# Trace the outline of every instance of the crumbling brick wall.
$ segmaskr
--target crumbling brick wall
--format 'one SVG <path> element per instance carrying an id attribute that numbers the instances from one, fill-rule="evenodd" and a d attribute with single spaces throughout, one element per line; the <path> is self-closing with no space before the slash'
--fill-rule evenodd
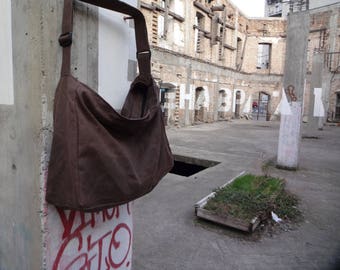
<path id="1" fill-rule="evenodd" d="M 162 83 L 171 83 L 176 89 L 167 101 L 169 124 L 181 125 L 188 121 L 185 117 L 189 118 L 189 123 L 195 123 L 195 107 L 197 102 L 195 89 L 203 87 L 206 99 L 200 120 L 208 122 L 235 117 L 235 96 L 237 91 L 242 89 L 240 111 L 241 115 L 251 115 L 253 105 L 261 92 L 270 95 L 268 114 L 272 116 L 278 113 L 278 106 L 281 95 L 285 53 L 287 20 L 280 18 L 264 18 L 258 19 L 248 18 L 227 0 L 223 0 L 208 2 L 201 0 L 190 1 L 178 0 L 142 0 L 141 8 L 146 17 L 153 51 L 153 73 L 158 81 Z M 314 10 L 311 16 L 311 29 L 308 56 L 308 72 L 311 73 L 311 55 L 316 48 L 326 50 L 329 46 L 329 21 L 332 13 L 330 8 L 319 10 Z M 305 91 L 306 99 L 305 104 L 308 104 L 309 91 Z M 306 90 L 310 84 L 308 75 L 306 81 Z M 305 105 L 305 114 L 309 111 Z M 192 72 L 187 72 L 190 65 Z M 186 115 L 185 110 L 190 110 Z"/>

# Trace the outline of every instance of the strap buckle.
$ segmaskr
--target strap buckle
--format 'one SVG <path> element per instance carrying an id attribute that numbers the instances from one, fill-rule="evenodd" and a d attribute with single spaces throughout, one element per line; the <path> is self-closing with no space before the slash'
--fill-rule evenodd
<path id="1" fill-rule="evenodd" d="M 74 33 L 70 32 L 65 32 L 67 33 L 64 33 L 60 35 L 58 40 L 60 45 L 60 46 L 65 47 L 67 47 L 71 45 L 72 43 L 72 34 Z"/>
<path id="2" fill-rule="evenodd" d="M 151 50 L 147 50 L 145 51 L 137 52 L 136 54 L 137 58 L 137 60 L 139 56 L 148 55 L 151 59 Z"/>

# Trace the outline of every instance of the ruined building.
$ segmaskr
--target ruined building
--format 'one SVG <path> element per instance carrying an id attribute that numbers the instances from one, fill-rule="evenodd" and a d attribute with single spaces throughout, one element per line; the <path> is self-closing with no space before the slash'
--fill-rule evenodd
<path id="1" fill-rule="evenodd" d="M 188 1 L 182 0 L 142 0 L 139 5 L 146 18 L 152 47 L 152 71 L 161 89 L 160 101 L 164 109 L 164 117 L 168 125 L 177 126 L 189 125 L 201 122 L 210 122 L 234 118 L 244 117 L 248 119 L 271 120 L 276 118 L 279 113 L 279 103 L 281 98 L 286 38 L 286 29 L 287 21 L 283 18 L 248 18 L 230 2 L 226 0 L 217 0 L 213 1 L 203 0 Z M 340 87 L 337 67 L 339 58 L 334 52 L 340 51 L 339 45 L 340 5 L 336 4 L 330 7 L 315 9 L 311 12 L 311 23 L 308 58 L 310 62 L 306 76 L 306 90 L 305 94 L 308 100 L 311 68 L 311 61 L 314 51 L 324 51 L 328 57 L 325 70 L 329 82 L 327 86 L 330 90 L 329 96 L 333 96 L 326 105 L 331 119 L 340 118 L 340 112 L 336 109 L 340 102 L 340 97 L 337 91 Z M 308 109 L 308 101 L 304 107 Z M 309 114 L 305 110 L 304 115 Z"/>

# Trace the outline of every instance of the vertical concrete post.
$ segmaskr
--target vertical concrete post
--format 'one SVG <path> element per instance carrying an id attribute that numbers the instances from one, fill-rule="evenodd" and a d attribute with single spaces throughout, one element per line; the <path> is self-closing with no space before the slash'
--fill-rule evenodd
<path id="1" fill-rule="evenodd" d="M 42 61 L 40 61 L 42 48 L 41 39 L 41 7 L 42 1 L 34 1 L 29 3 L 18 0 L 0 0 L 0 49 L 1 53 L 0 76 L 1 85 L 0 92 L 0 189 L 0 269 L 40 269 L 42 257 L 41 246 L 40 191 L 39 175 L 40 169 L 40 154 L 41 150 L 40 137 L 41 121 Z"/>
<path id="2" fill-rule="evenodd" d="M 217 77 L 217 81 L 215 85 L 214 84 L 215 90 L 214 88 L 213 105 L 213 121 L 218 121 L 218 112 L 220 104 L 219 105 L 220 101 L 219 93 L 220 89 L 220 74 L 218 74 Z"/>
<path id="3" fill-rule="evenodd" d="M 307 130 L 309 136 L 314 136 L 317 129 L 323 129 L 323 117 L 325 115 L 320 112 L 324 110 L 322 99 L 322 91 L 323 91 L 322 87 L 323 65 L 323 60 L 324 54 L 316 51 L 313 55 L 312 68 L 311 85 L 309 97 L 308 125 Z"/>
<path id="4" fill-rule="evenodd" d="M 288 17 L 285 66 L 284 71 L 284 80 L 283 84 L 286 91 L 289 88 L 295 91 L 289 94 L 295 95 L 297 99 L 291 100 L 291 115 L 281 115 L 280 131 L 279 136 L 278 150 L 277 167 L 288 169 L 297 169 L 298 167 L 301 133 L 301 113 L 303 97 L 303 93 L 306 70 L 307 48 L 308 44 L 309 26 L 310 20 L 308 11 L 295 13 L 290 13 Z"/>
<path id="5" fill-rule="evenodd" d="M 289 169 L 293 170 L 297 169 L 299 160 L 300 137 L 301 137 L 300 131 L 302 107 L 300 102 L 292 102 L 291 106 L 291 114 L 287 115 L 281 113 L 280 128 L 278 150 L 277 167 L 284 169 Z"/>
<path id="6" fill-rule="evenodd" d="M 185 106 L 184 125 L 186 126 L 190 125 L 190 110 L 189 106 L 190 98 L 191 78 L 192 74 L 192 67 L 190 63 L 187 67 L 186 72 L 187 76 L 185 92 Z"/>
<path id="7" fill-rule="evenodd" d="M 44 198 L 48 164 L 53 128 L 53 105 L 54 93 L 60 76 L 61 56 L 62 50 L 58 43 L 58 37 L 61 33 L 61 25 L 63 1 L 59 0 L 46 1 L 42 0 L 32 1 L 28 5 L 25 1 L 15 0 L 0 0 L 0 35 L 4 38 L 4 42 L 0 42 L 0 50 L 5 57 L 1 58 L 0 71 L 0 119 L 1 128 L 0 137 L 0 182 L 2 192 L 0 192 L 0 269 L 22 270 L 49 269 L 105 269 L 109 268 L 131 270 L 132 240 L 132 213 L 129 204 L 94 213 L 61 210 L 45 203 Z M 74 20 L 74 40 L 72 48 L 72 74 L 81 81 L 94 89 L 114 108 L 119 109 L 128 91 L 134 68 L 136 68 L 134 31 L 129 22 L 124 22 L 123 15 L 112 12 L 107 13 L 92 6 L 75 1 Z M 127 0 L 131 5 L 136 5 L 136 0 Z"/>

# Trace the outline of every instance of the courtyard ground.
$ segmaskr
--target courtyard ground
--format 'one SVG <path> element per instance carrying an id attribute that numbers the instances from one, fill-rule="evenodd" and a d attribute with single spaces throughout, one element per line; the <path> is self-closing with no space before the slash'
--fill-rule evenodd
<path id="1" fill-rule="evenodd" d="M 261 270 L 270 269 L 320 269 L 331 270 L 340 269 L 340 127 L 332 126 L 325 126 L 324 130 L 317 132 L 318 139 L 312 138 L 302 138 L 299 171 L 287 171 L 270 168 L 271 175 L 287 179 L 287 189 L 299 196 L 304 219 L 297 224 L 290 224 L 259 230 L 251 235 L 196 219 L 194 211 L 194 204 L 213 190 L 241 172 L 261 173 L 262 160 L 275 159 L 278 141 L 279 122 L 272 122 L 237 120 L 237 121 L 198 125 L 179 129 L 172 128 L 167 131 L 173 154 L 217 161 L 221 163 L 188 177 L 171 174 L 166 175 L 157 187 L 148 195 L 134 202 L 133 270 L 200 270 L 257 269 Z"/>

